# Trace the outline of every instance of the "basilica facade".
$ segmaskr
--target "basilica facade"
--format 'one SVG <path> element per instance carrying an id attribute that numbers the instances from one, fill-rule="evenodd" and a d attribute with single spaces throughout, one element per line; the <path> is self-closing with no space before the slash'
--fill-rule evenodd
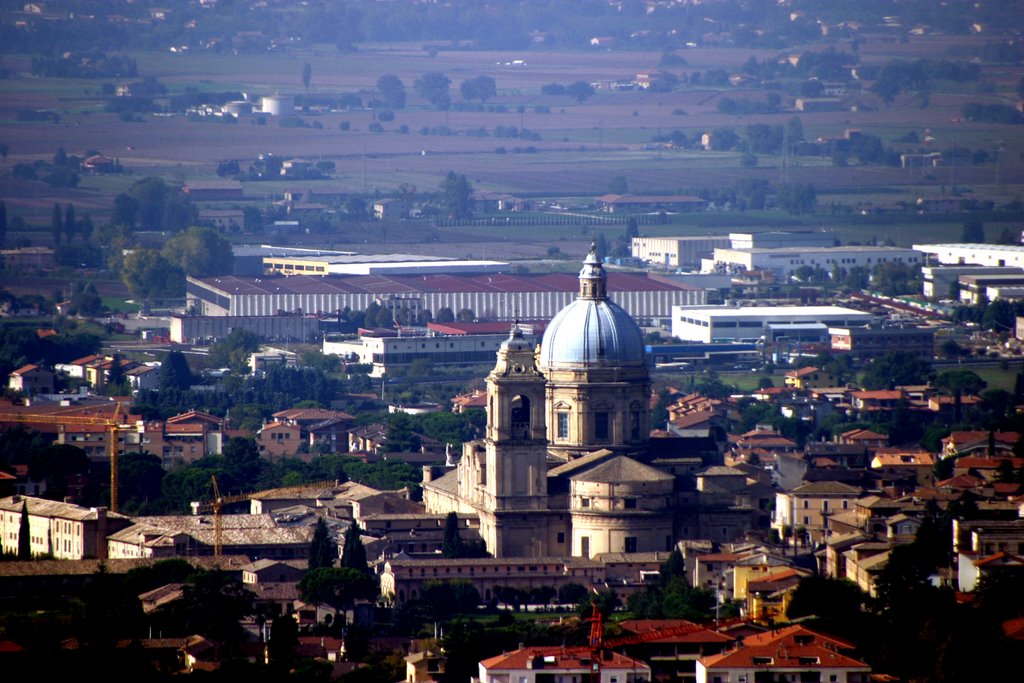
<path id="1" fill-rule="evenodd" d="M 650 463 L 649 414 L 650 381 L 641 330 L 630 316 L 608 296 L 606 273 L 593 248 L 582 265 L 578 297 L 551 320 L 538 347 L 525 340 L 517 325 L 498 351 L 496 365 L 487 378 L 487 424 L 485 438 L 464 444 L 462 457 L 454 468 L 439 477 L 424 476 L 423 499 L 429 512 L 471 514 L 480 517 L 480 534 L 494 557 L 594 556 L 600 553 L 662 551 L 671 549 L 676 536 L 674 511 L 678 496 L 676 475 Z"/>

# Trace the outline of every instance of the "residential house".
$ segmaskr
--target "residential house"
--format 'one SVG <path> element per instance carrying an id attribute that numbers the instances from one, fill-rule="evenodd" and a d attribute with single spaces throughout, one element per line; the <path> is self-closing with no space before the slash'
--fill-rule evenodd
<path id="1" fill-rule="evenodd" d="M 835 386 L 838 382 L 838 378 L 835 374 L 810 366 L 787 371 L 785 375 L 785 386 L 799 389 L 804 389 Z"/>
<path id="2" fill-rule="evenodd" d="M 424 650 L 410 654 L 405 657 L 406 671 L 405 683 L 434 683 L 444 679 L 446 658 L 443 654 L 430 650 Z"/>
<path id="3" fill-rule="evenodd" d="M 1020 558 L 1024 557 L 1024 518 L 1008 520 L 953 520 L 953 552 L 957 559 L 959 590 L 970 591 L 976 587 L 978 581 L 988 572 L 1007 570 L 1021 571 L 1022 567 Z"/>
<path id="4" fill-rule="evenodd" d="M 737 647 L 718 654 L 701 657 L 697 662 L 696 683 L 740 683 L 760 681 L 828 681 L 832 683 L 869 683 L 871 671 L 869 665 L 851 656 L 854 646 L 847 642 L 796 625 L 748 636 Z"/>
<path id="5" fill-rule="evenodd" d="M 900 390 L 863 390 L 850 392 L 852 410 L 853 414 L 861 417 L 876 420 L 890 419 L 894 412 L 905 399 L 904 393 Z"/>
<path id="6" fill-rule="evenodd" d="M 604 652 L 598 668 L 592 660 L 591 647 L 542 646 L 538 647 L 522 647 L 515 651 L 482 660 L 479 664 L 479 676 L 473 680 L 477 683 L 507 683 L 512 680 L 521 683 L 538 683 L 591 680 L 600 683 L 644 683 L 651 680 L 651 668 L 645 663 L 615 652 Z"/>
<path id="7" fill-rule="evenodd" d="M 32 395 L 50 393 L 54 393 L 54 373 L 48 369 L 32 364 L 26 364 L 9 373 L 8 386 L 10 390 L 21 392 Z"/>
<path id="8" fill-rule="evenodd" d="M 412 207 L 408 199 L 399 197 L 393 198 L 385 198 L 377 200 L 373 203 L 373 211 L 374 217 L 378 220 L 387 220 L 398 219 L 407 217 Z"/>
<path id="9" fill-rule="evenodd" d="M 209 455 L 219 455 L 222 451 L 225 437 L 223 420 L 207 413 L 193 410 L 172 417 L 162 422 L 158 421 L 140 422 L 140 444 L 142 449 L 160 457 L 165 470 L 178 465 L 191 463 Z"/>
<path id="10" fill-rule="evenodd" d="M 343 453 L 348 451 L 348 432 L 355 420 L 353 416 L 341 411 L 317 408 L 294 408 L 275 412 L 272 416 L 276 421 L 300 427 L 300 438 L 308 445 L 310 452 L 329 453 Z"/>
<path id="11" fill-rule="evenodd" d="M 125 378 L 134 393 L 142 389 L 157 389 L 159 386 L 159 367 L 145 364 L 133 367 L 125 372 Z"/>
<path id="12" fill-rule="evenodd" d="M 277 421 L 265 423 L 258 431 L 256 440 L 261 456 L 271 460 L 287 457 L 293 457 L 297 455 L 303 443 L 301 435 L 301 429 L 298 425 Z"/>
<path id="13" fill-rule="evenodd" d="M 891 547 L 887 542 L 867 541 L 854 545 L 843 553 L 846 567 L 846 574 L 845 578 L 858 585 L 860 589 L 872 597 L 876 597 L 876 584 L 878 576 L 888 560 Z"/>
<path id="14" fill-rule="evenodd" d="M 888 446 L 889 444 L 889 436 L 869 429 L 859 428 L 841 433 L 836 440 L 840 443 L 862 447 L 867 451 L 870 451 Z"/>
<path id="15" fill-rule="evenodd" d="M 1000 452 L 1006 453 L 1011 452 L 1014 446 L 1022 438 L 1018 432 L 1009 431 L 1003 432 L 978 430 L 976 431 L 955 431 L 942 440 L 942 457 L 948 457 L 961 456 L 973 453 L 978 454 L 983 451 L 993 455 Z"/>
<path id="16" fill-rule="evenodd" d="M 829 516 L 837 511 L 851 509 L 855 501 L 862 493 L 860 488 L 834 481 L 817 481 L 800 486 L 790 491 L 781 491 L 776 494 L 776 504 L 772 526 L 783 538 L 792 530 L 801 529 L 808 539 L 815 543 L 823 541 L 827 534 L 827 521 Z"/>
<path id="17" fill-rule="evenodd" d="M 778 569 L 773 572 L 751 581 L 747 583 L 745 612 L 748 617 L 755 620 L 765 622 L 784 621 L 793 592 L 801 581 L 811 573 L 807 571 L 788 567 Z"/>
<path id="18" fill-rule="evenodd" d="M 871 468 L 882 473 L 911 473 L 917 486 L 932 487 L 935 482 L 934 473 L 935 457 L 927 451 L 915 449 L 889 448 L 881 448 L 876 451 L 870 464 Z"/>
<path id="19" fill-rule="evenodd" d="M 719 653 L 735 642 L 734 638 L 708 628 L 700 628 L 682 619 L 630 619 L 618 623 L 626 637 L 633 635 L 650 639 L 620 647 L 626 655 L 640 661 L 648 662 L 651 666 L 653 680 L 693 680 L 696 674 L 695 669 L 696 661 L 699 657 Z M 689 626 L 693 629 L 683 633 L 652 638 L 648 635 L 656 631 L 664 632 L 670 629 L 682 629 Z"/>

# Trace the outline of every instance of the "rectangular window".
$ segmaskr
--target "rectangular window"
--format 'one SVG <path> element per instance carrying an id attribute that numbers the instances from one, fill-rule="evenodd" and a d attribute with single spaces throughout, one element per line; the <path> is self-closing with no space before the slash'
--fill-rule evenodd
<path id="1" fill-rule="evenodd" d="M 637 505 L 637 499 L 633 498 L 628 498 L 624 500 L 624 509 L 636 509 Z"/>
<path id="2" fill-rule="evenodd" d="M 581 556 L 586 557 L 590 557 L 590 538 L 587 536 L 583 536 L 581 539 Z"/>
<path id="3" fill-rule="evenodd" d="M 557 535 L 557 539 L 556 539 L 558 544 L 564 544 L 565 540 L 565 533 L 563 532 L 558 532 Z"/>
<path id="4" fill-rule="evenodd" d="M 580 502 L 580 507 L 583 508 L 589 508 L 590 506 L 590 498 L 588 497 L 581 497 Z"/>
<path id="5" fill-rule="evenodd" d="M 594 414 L 594 435 L 596 440 L 605 440 L 609 438 L 609 414 L 606 412 L 600 412 Z"/>
<path id="6" fill-rule="evenodd" d="M 633 553 L 637 552 L 637 537 L 626 537 L 624 544 L 624 551 L 628 553 Z"/>
<path id="7" fill-rule="evenodd" d="M 557 439 L 569 439 L 569 413 L 565 412 L 559 412 L 557 415 Z"/>

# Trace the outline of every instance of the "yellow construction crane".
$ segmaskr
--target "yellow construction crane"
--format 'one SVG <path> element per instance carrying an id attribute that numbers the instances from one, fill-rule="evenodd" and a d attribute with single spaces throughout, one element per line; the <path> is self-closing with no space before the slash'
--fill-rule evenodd
<path id="1" fill-rule="evenodd" d="M 125 427 L 120 424 L 121 402 L 116 402 L 113 414 L 109 417 L 101 416 L 71 415 L 57 412 L 46 413 L 20 412 L 8 412 L 0 413 L 0 423 L 40 424 L 102 426 L 106 428 L 109 440 L 108 447 L 110 462 L 110 510 L 118 513 L 118 434 Z"/>
<path id="2" fill-rule="evenodd" d="M 218 560 L 222 554 L 222 527 L 221 508 L 225 505 L 240 502 L 267 495 L 286 495 L 300 492 L 312 488 L 331 488 L 338 485 L 337 480 L 323 480 L 304 484 L 225 496 L 221 495 L 215 474 L 210 476 L 213 490 L 213 499 L 209 501 L 192 503 L 193 514 L 213 513 L 214 519 L 214 555 Z"/>

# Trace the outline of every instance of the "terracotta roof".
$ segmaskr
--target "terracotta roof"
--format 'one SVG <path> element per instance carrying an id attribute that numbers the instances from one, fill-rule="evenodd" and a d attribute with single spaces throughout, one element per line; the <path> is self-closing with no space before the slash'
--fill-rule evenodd
<path id="1" fill-rule="evenodd" d="M 840 438 L 851 440 L 849 439 L 862 440 L 876 440 L 880 439 L 884 440 L 888 440 L 888 435 L 879 433 L 868 429 L 853 429 L 841 434 Z"/>
<path id="2" fill-rule="evenodd" d="M 996 567 L 1003 566 L 1024 567 L 1024 558 L 1002 551 L 1000 551 L 992 555 L 977 559 L 972 563 L 978 567 L 982 567 L 991 566 Z"/>
<path id="3" fill-rule="evenodd" d="M 573 670 L 588 674 L 591 670 L 591 655 L 588 647 L 572 647 L 548 646 L 521 648 L 515 651 L 486 659 L 479 663 L 482 668 L 489 671 L 506 671 L 525 670 L 533 663 L 533 668 L 541 668 L 536 665 L 538 658 L 542 663 L 543 670 Z M 601 669 L 606 670 L 612 669 L 629 670 L 649 670 L 648 664 L 614 652 L 609 652 L 610 657 L 601 660 Z"/>
<path id="4" fill-rule="evenodd" d="M 623 630 L 631 633 L 642 634 L 652 631 L 695 625 L 691 622 L 680 619 L 633 619 L 623 621 L 618 624 Z M 684 634 L 660 638 L 644 642 L 659 643 L 705 642 L 724 643 L 733 641 L 734 639 L 710 629 L 704 628 Z"/>
<path id="5" fill-rule="evenodd" d="M 864 390 L 851 392 L 851 396 L 861 399 L 876 400 L 897 400 L 903 398 L 903 392 L 899 390 Z"/>
<path id="6" fill-rule="evenodd" d="M 872 467 L 895 466 L 933 466 L 935 462 L 934 456 L 926 452 L 905 452 L 903 453 L 877 453 L 872 461 Z"/>
<path id="7" fill-rule="evenodd" d="M 807 366 L 794 370 L 790 370 L 785 373 L 785 377 L 802 377 L 819 371 L 819 369 L 815 367 L 811 366 Z"/>
<path id="8" fill-rule="evenodd" d="M 845 494 L 856 495 L 861 493 L 861 489 L 836 481 L 817 481 L 797 487 L 791 492 L 803 495 L 828 494 Z"/>
<path id="9" fill-rule="evenodd" d="M 21 375 L 26 374 L 35 370 L 39 369 L 39 366 L 32 364 L 26 364 L 17 369 L 12 371 L 10 374 L 15 375 Z"/>
<path id="10" fill-rule="evenodd" d="M 803 671 L 812 668 L 845 668 L 869 671 L 869 666 L 865 663 L 843 654 L 837 650 L 852 650 L 852 645 L 840 640 L 814 632 L 798 625 L 748 636 L 737 649 L 719 654 L 701 658 L 700 662 L 706 669 L 732 669 L 736 668 L 763 669 L 798 668 Z"/>

